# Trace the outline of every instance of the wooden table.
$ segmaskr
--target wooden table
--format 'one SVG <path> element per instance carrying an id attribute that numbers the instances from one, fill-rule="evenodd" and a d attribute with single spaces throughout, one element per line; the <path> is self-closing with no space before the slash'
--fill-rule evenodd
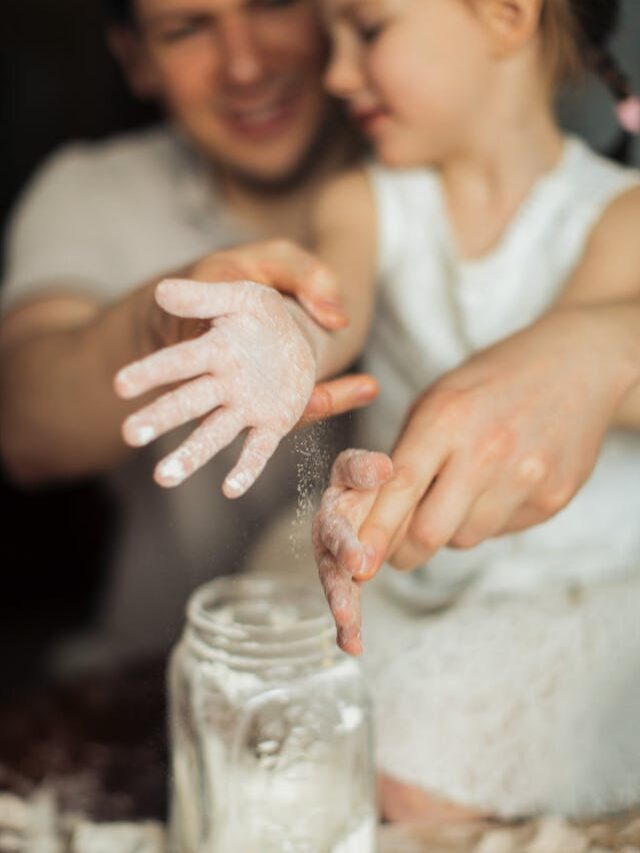
<path id="1" fill-rule="evenodd" d="M 156 662 L 125 672 L 105 674 L 62 687 L 39 689 L 0 701 L 0 853 L 163 853 L 166 810 L 167 756 L 165 726 L 164 662 Z M 553 817 L 514 825 L 484 823 L 411 827 L 381 826 L 379 853 L 605 853 L 640 853 L 640 812 L 578 826 Z"/>

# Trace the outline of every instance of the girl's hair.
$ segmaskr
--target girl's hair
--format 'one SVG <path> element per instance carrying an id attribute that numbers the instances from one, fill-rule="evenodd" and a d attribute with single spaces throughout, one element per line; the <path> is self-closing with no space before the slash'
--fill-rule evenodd
<path id="1" fill-rule="evenodd" d="M 629 80 L 621 70 L 608 48 L 608 43 L 618 21 L 620 6 L 619 0 L 543 0 L 541 23 L 546 56 L 553 79 L 557 81 L 578 76 L 585 68 L 594 71 L 602 80 L 616 100 L 618 117 L 623 127 L 630 132 L 638 132 L 640 120 L 640 102 L 633 95 Z"/>
<path id="2" fill-rule="evenodd" d="M 577 76 L 585 67 L 591 68 L 596 55 L 607 52 L 607 43 L 616 25 L 619 13 L 619 0 L 543 0 L 541 16 L 541 25 L 547 57 L 554 79 L 560 80 Z"/>

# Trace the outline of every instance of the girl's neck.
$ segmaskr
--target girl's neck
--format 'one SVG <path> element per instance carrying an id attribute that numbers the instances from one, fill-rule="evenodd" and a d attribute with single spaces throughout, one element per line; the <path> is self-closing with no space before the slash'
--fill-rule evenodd
<path id="1" fill-rule="evenodd" d="M 537 104 L 531 100 L 520 101 L 522 108 L 507 110 L 502 107 L 495 108 L 492 115 L 486 115 L 485 120 L 468 144 L 440 165 L 439 169 L 451 227 L 458 250 L 464 258 L 477 258 L 489 252 L 500 240 L 514 216 L 536 182 L 558 164 L 562 153 L 563 139 L 546 98 L 531 93 Z"/>

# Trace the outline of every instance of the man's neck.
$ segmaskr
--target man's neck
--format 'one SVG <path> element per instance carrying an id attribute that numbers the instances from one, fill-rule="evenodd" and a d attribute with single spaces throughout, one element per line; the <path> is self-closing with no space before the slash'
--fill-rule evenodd
<path id="1" fill-rule="evenodd" d="M 285 237 L 309 248 L 311 241 L 311 212 L 315 194 L 323 183 L 355 159 L 357 147 L 352 136 L 342 129 L 337 129 L 331 140 L 324 146 L 308 169 L 287 187 L 277 190 L 266 187 L 253 186 L 235 176 L 221 172 L 217 176 L 219 191 L 230 213 L 262 239 Z"/>

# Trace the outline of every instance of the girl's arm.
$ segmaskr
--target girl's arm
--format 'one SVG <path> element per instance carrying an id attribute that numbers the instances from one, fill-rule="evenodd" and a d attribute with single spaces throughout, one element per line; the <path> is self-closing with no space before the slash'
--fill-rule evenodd
<path id="1" fill-rule="evenodd" d="M 364 173 L 359 170 L 346 174 L 335 180 L 319 195 L 315 208 L 314 223 L 314 251 L 321 262 L 334 272 L 339 283 L 342 301 L 350 323 L 344 330 L 328 333 L 296 305 L 289 306 L 315 352 L 317 376 L 321 378 L 335 375 L 348 366 L 362 351 L 372 320 L 377 259 L 376 221 L 374 204 L 369 183 Z"/>
<path id="2" fill-rule="evenodd" d="M 203 322 L 205 331 L 196 338 L 160 350 L 120 370 L 116 377 L 116 389 L 121 398 L 130 399 L 172 384 L 172 389 L 126 419 L 122 429 L 126 442 L 140 447 L 173 428 L 197 418 L 202 420 L 190 436 L 157 466 L 155 476 L 161 486 L 177 486 L 247 429 L 247 436 L 238 463 L 225 479 L 223 490 L 228 497 L 238 497 L 252 485 L 284 435 L 294 427 L 302 415 L 315 382 L 348 366 L 363 346 L 372 313 L 375 254 L 374 212 L 366 177 L 356 171 L 334 182 L 319 199 L 316 215 L 317 250 L 320 259 L 337 272 L 342 298 L 351 322 L 346 329 L 329 333 L 310 318 L 300 307 L 254 281 L 221 281 L 165 280 L 156 287 L 156 298 L 166 315 Z M 287 244 L 283 244 L 281 263 L 287 263 Z"/>

